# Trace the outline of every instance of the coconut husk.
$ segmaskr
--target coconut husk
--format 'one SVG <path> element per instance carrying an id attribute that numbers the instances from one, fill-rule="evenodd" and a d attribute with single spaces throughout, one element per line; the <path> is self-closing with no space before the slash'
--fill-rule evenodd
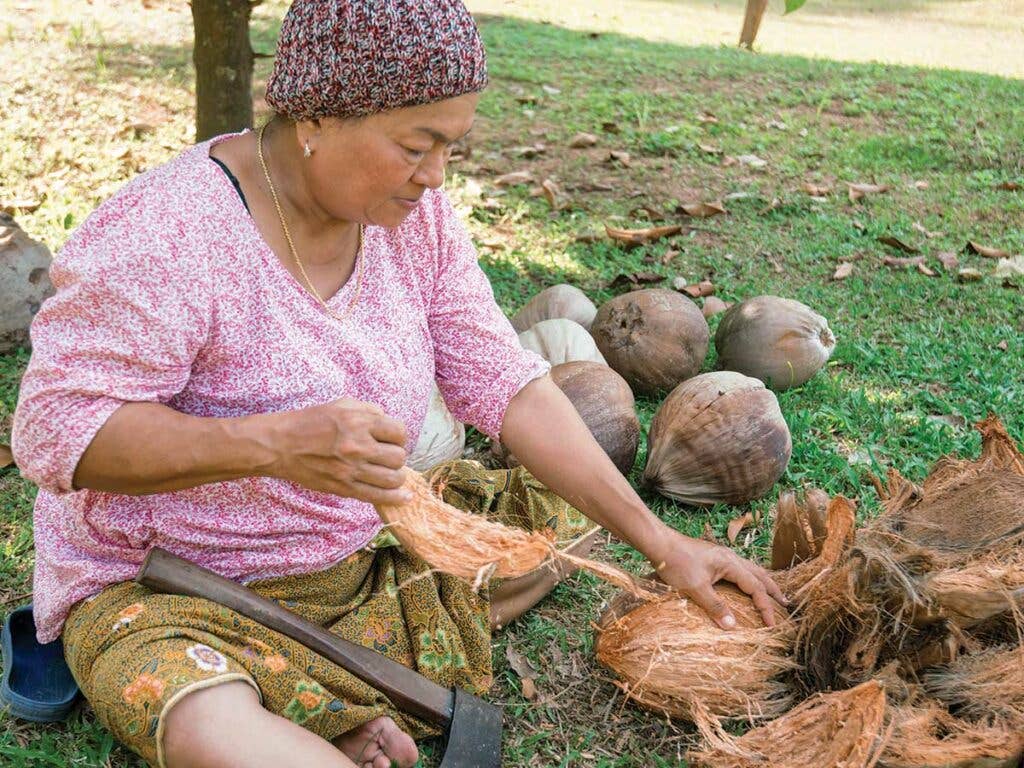
<path id="1" fill-rule="evenodd" d="M 827 694 L 815 695 L 781 717 L 758 727 L 737 738 L 730 735 L 713 723 L 710 728 L 702 725 L 701 731 L 709 747 L 699 751 L 691 751 L 688 756 L 694 765 L 709 768 L 806 768 L 810 766 L 842 766 L 846 768 L 871 768 L 879 758 L 887 736 L 885 728 L 886 698 L 884 687 L 875 681 L 870 681 L 851 689 Z"/>
<path id="2" fill-rule="evenodd" d="M 737 621 L 737 629 L 723 631 L 698 605 L 679 598 L 644 604 L 628 595 L 618 595 L 601 618 L 596 646 L 597 661 L 617 674 L 626 696 L 643 707 L 687 721 L 699 716 L 754 722 L 779 715 L 794 703 L 791 679 L 796 666 L 791 656 L 796 627 L 779 609 L 777 626 L 767 628 L 750 597 L 733 587 L 719 584 L 715 590 L 729 605 Z M 797 604 L 801 590 L 839 563 L 852 540 L 854 509 L 851 501 L 838 496 L 828 504 L 828 531 L 819 557 L 772 576 Z"/>
<path id="3" fill-rule="evenodd" d="M 1002 426 L 994 417 L 977 425 L 983 440 L 982 456 L 975 462 L 943 458 L 920 488 L 891 472 L 883 516 L 859 532 L 849 556 L 808 593 L 796 645 L 802 680 L 809 691 L 848 687 L 869 680 L 880 666 L 897 659 L 909 670 L 954 659 L 953 643 L 962 640 L 953 629 L 982 628 L 993 637 L 1006 636 L 1008 616 L 1020 602 L 1021 524 L 1024 520 L 1024 462 Z M 1022 491 L 1008 495 L 1003 491 L 1019 487 Z"/>
<path id="4" fill-rule="evenodd" d="M 775 523 L 772 544 L 771 569 L 782 570 L 817 556 L 826 536 L 828 495 L 820 489 L 810 488 L 801 501 L 793 491 L 785 491 L 780 494 L 775 511 Z"/>
<path id="5" fill-rule="evenodd" d="M 945 553 L 964 551 L 972 554 L 980 550 L 1017 542 L 1024 536 L 1024 458 L 1000 421 L 990 416 L 975 427 L 982 435 L 982 455 L 976 460 L 962 460 L 950 457 L 941 458 L 921 487 L 911 483 L 894 470 L 890 470 L 881 524 L 907 541 Z"/>
<path id="6" fill-rule="evenodd" d="M 376 505 L 377 512 L 406 549 L 435 569 L 462 578 L 477 588 L 495 578 L 516 578 L 546 566 L 554 568 L 558 560 L 589 570 L 608 582 L 642 598 L 655 599 L 666 591 L 654 592 L 638 583 L 631 575 L 611 565 L 573 556 L 555 548 L 554 532 L 527 531 L 503 525 L 463 511 L 443 501 L 419 473 L 406 468 L 403 487 L 414 495 L 412 501 L 400 506 Z"/>
<path id="7" fill-rule="evenodd" d="M 1005 722 L 975 723 L 953 717 L 947 710 L 935 701 L 926 701 L 915 705 L 890 707 L 891 733 L 879 762 L 880 768 L 1016 768 L 1024 751 L 1024 733 Z"/>
<path id="8" fill-rule="evenodd" d="M 926 691 L 962 717 L 978 719 L 994 716 L 1005 722 L 1024 729 L 1024 645 L 1009 645 L 964 656 L 948 666 L 930 671 L 923 676 L 923 684 Z"/>
<path id="9" fill-rule="evenodd" d="M 625 597 L 614 602 L 600 620 L 595 652 L 598 662 L 615 673 L 626 696 L 640 706 L 674 718 L 692 721 L 698 710 L 717 718 L 756 721 L 781 715 L 794 703 L 792 689 L 783 677 L 796 666 L 790 657 L 794 632 L 793 624 L 780 614 L 777 626 L 768 628 L 748 596 L 729 586 L 719 585 L 715 589 L 736 617 L 737 628 L 724 632 L 704 610 L 690 601 L 678 598 L 639 605 Z"/>

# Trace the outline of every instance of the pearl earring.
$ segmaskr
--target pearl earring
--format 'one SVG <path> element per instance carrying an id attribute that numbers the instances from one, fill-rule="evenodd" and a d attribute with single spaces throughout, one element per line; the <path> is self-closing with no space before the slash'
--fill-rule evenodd
<path id="1" fill-rule="evenodd" d="M 309 158 L 312 154 L 312 151 L 309 146 L 308 141 L 307 141 L 304 146 L 304 153 L 303 153 L 305 158 Z"/>

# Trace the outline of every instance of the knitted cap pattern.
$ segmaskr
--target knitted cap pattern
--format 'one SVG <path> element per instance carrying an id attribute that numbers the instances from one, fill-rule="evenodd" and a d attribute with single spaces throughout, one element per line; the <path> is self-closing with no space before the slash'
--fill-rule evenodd
<path id="1" fill-rule="evenodd" d="M 295 120 L 368 115 L 400 107 L 430 103 L 482 90 L 487 84 L 486 56 L 476 25 L 461 0 L 296 0 L 287 12 L 282 25 L 273 70 L 267 84 L 266 101 L 276 112 Z"/>

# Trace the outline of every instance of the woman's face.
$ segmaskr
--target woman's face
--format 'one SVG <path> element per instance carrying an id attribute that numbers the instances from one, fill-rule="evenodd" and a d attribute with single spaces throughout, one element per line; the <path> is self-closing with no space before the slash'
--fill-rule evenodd
<path id="1" fill-rule="evenodd" d="M 454 143 L 466 135 L 472 125 L 480 94 L 472 93 L 434 103 L 398 109 L 353 120 L 331 118 L 299 123 L 297 132 L 301 144 L 308 142 L 313 155 L 301 161 L 307 188 L 318 205 L 333 218 L 389 227 L 396 227 L 413 211 L 426 187 L 439 188 L 444 181 L 444 170 Z"/>

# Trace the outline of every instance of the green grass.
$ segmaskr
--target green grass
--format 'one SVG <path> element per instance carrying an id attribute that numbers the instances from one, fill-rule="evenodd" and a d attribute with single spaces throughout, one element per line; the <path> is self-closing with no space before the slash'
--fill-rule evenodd
<path id="1" fill-rule="evenodd" d="M 453 193 L 465 213 L 501 306 L 511 313 L 541 287 L 564 281 L 577 284 L 598 303 L 613 295 L 607 286 L 617 273 L 639 270 L 714 282 L 725 301 L 771 292 L 801 300 L 828 318 L 840 341 L 825 372 L 778 399 L 793 436 L 793 458 L 778 488 L 750 507 L 766 514 L 780 488 L 813 484 L 857 499 L 862 516 L 877 513 L 878 501 L 864 474 L 893 467 L 919 481 L 940 455 L 975 455 L 980 441 L 969 428 L 953 427 L 932 416 L 960 416 L 969 424 L 997 412 L 1017 439 L 1024 439 L 1024 298 L 992 277 L 964 285 L 941 270 L 934 253 L 957 250 L 963 264 L 990 274 L 995 262 L 962 252 L 967 239 L 1024 253 L 1024 194 L 998 190 L 996 183 L 1024 177 L 1024 82 L 977 74 L 748 54 L 727 48 L 689 47 L 605 33 L 597 35 L 524 20 L 488 18 L 483 23 L 493 77 L 471 139 L 472 155 L 451 168 Z M 131 19 L 89 15 L 19 16 L 0 55 L 20 94 L 0 128 L 0 199 L 38 196 L 41 206 L 19 218 L 28 231 L 55 249 L 94 206 L 131 176 L 176 154 L 191 137 L 188 13 L 160 7 Z M 496 699 L 506 707 L 505 765 L 677 766 L 690 739 L 686 731 L 628 706 L 592 657 L 592 626 L 611 591 L 581 574 L 495 638 Z M 83 707 L 67 725 L 34 727 L 0 718 L 0 765 L 137 766 Z M 13 608 L 32 587 L 31 504 L 35 489 L 11 468 L 0 470 L 0 598 Z M 635 250 L 576 241 L 577 234 L 613 226 L 644 226 L 639 205 L 667 211 L 687 187 L 703 189 L 706 200 L 723 198 L 730 214 L 693 223 L 697 231 Z M 696 511 L 645 493 L 651 508 L 680 531 L 699 536 L 707 522 L 721 540 L 735 507 Z M 525 186 L 500 195 L 490 182 L 499 173 L 528 168 L 559 183 L 568 206 L 556 214 Z M 0 442 L 6 441 L 26 352 L 0 357 Z M 886 233 L 921 248 L 937 277 L 883 266 Z M 537 700 L 526 701 L 504 655 L 509 644 L 540 668 Z M 280 3 L 259 6 L 253 37 L 257 50 L 272 49 Z M 761 558 L 767 549 L 770 515 L 737 542 L 742 554 Z M 724 163 L 698 146 L 708 143 L 730 157 L 753 153 L 769 162 L 763 172 Z M 891 184 L 892 191 L 850 203 L 844 181 Z M 609 556 L 639 571 L 646 566 L 629 547 L 612 542 Z M 596 149 L 571 150 L 566 141 L 579 130 L 599 135 Z M 38 74 L 44 50 L 67 79 L 63 86 Z M 801 188 L 807 180 L 835 186 L 826 201 L 813 201 Z M 840 258 L 856 258 L 854 275 L 841 283 L 830 279 Z M 611 149 L 629 151 L 632 167 L 609 166 L 603 161 Z M 645 432 L 659 401 L 640 398 L 637 406 Z M 533 160 L 520 159 L 514 149 L 541 141 L 547 151 Z M 659 259 L 668 246 L 682 252 L 667 267 Z M 499 201 L 499 207 L 482 205 L 472 186 Z M 593 182 L 609 183 L 614 192 L 584 191 Z M 717 116 L 717 124 L 696 119 L 705 110 Z M 619 133 L 602 131 L 605 122 L 615 122 Z M 643 444 L 632 481 L 644 465 Z M 927 239 L 913 224 L 939 235 Z"/>

